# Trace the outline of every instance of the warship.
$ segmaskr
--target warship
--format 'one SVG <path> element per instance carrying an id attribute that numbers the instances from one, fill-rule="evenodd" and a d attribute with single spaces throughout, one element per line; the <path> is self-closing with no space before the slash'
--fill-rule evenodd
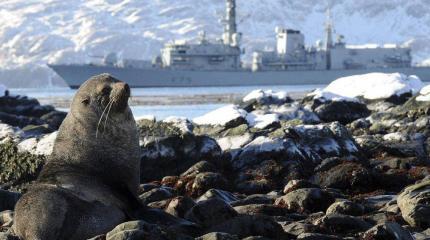
<path id="1" fill-rule="evenodd" d="M 78 88 L 85 80 L 94 75 L 102 73 L 109 73 L 126 82 L 132 87 L 187 87 L 210 86 L 286 85 L 319 84 L 327 84 L 338 78 L 346 76 L 376 72 L 390 73 L 399 72 L 409 75 L 417 75 L 422 81 L 430 81 L 430 67 L 422 67 L 412 66 L 411 48 L 403 46 L 395 45 L 374 46 L 370 45 L 358 46 L 347 46 L 342 35 L 333 40 L 333 23 L 329 13 L 325 27 L 325 39 L 314 46 L 305 46 L 305 38 L 301 31 L 276 27 L 276 46 L 273 51 L 257 51 L 252 54 L 252 62 L 246 66 L 242 63 L 241 56 L 244 52 L 240 45 L 242 34 L 237 30 L 236 15 L 236 0 L 226 0 L 226 14 L 223 20 L 224 29 L 222 39 L 210 41 L 206 38 L 205 33 L 201 33 L 198 41 L 194 43 L 180 42 L 174 42 L 166 43 L 159 56 L 154 57 L 153 61 L 128 59 L 119 59 L 115 53 L 111 53 L 106 56 L 101 64 L 53 64 L 47 65 L 64 79 L 71 88 Z"/>

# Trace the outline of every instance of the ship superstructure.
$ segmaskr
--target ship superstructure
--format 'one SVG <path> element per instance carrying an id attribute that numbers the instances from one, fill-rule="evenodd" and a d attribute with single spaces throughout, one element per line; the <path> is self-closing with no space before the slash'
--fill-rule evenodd
<path id="1" fill-rule="evenodd" d="M 103 64 L 48 65 L 54 70 L 73 88 L 79 87 L 84 81 L 93 75 L 108 72 L 127 82 L 133 87 L 178 87 L 201 86 L 230 86 L 308 84 L 326 84 L 337 78 L 352 75 L 373 72 L 383 72 L 388 73 L 399 72 L 418 75 L 423 81 L 430 81 L 430 67 L 412 67 L 411 48 L 397 45 L 377 46 L 373 45 L 355 46 L 348 46 L 341 35 L 333 41 L 333 23 L 330 12 L 327 16 L 327 21 L 325 25 L 325 39 L 312 46 L 305 46 L 305 35 L 298 30 L 277 27 L 275 31 L 276 37 L 276 48 L 271 51 L 257 51 L 252 54 L 252 61 L 249 68 L 244 66 L 241 59 L 243 51 L 240 45 L 242 34 L 238 32 L 238 27 L 236 21 L 236 0 L 226 0 L 226 13 L 223 22 L 224 33 L 219 40 L 210 40 L 206 38 L 206 34 L 202 32 L 197 42 L 191 43 L 177 41 L 166 43 L 160 54 L 151 61 L 128 59 L 120 59 L 114 54 L 108 54 Z"/>
<path id="2" fill-rule="evenodd" d="M 308 47 L 305 46 L 305 37 L 300 31 L 291 29 L 276 28 L 276 50 L 272 51 L 258 51 L 253 54 L 252 67 L 253 71 L 282 71 L 291 70 L 295 71 L 300 70 L 331 70 L 354 69 L 400 68 L 411 67 L 412 60 L 410 48 L 396 45 L 374 46 L 370 45 L 351 47 L 353 46 L 347 46 L 342 35 L 338 36 L 336 42 L 333 42 L 333 24 L 328 10 L 328 19 L 325 29 L 325 41 L 314 46 Z"/>
<path id="3" fill-rule="evenodd" d="M 223 21 L 224 25 L 224 32 L 221 39 L 213 42 L 206 39 L 206 34 L 202 32 L 198 43 L 194 44 L 186 43 L 168 43 L 161 51 L 161 55 L 156 57 L 154 61 L 155 67 L 182 70 L 208 70 L 212 71 L 221 70 L 237 70 L 241 68 L 241 51 L 240 46 L 241 34 L 237 32 L 236 17 L 236 7 L 235 0 L 226 0 L 226 16 Z"/>

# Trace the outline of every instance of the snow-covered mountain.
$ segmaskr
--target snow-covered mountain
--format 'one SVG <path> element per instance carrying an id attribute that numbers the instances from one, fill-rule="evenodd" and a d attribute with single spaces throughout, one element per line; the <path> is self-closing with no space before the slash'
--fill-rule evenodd
<path id="1" fill-rule="evenodd" d="M 71 1 L 57 0 L 0 0 L 0 82 L 12 87 L 23 86 L 46 86 L 50 83 L 64 84 L 57 75 L 46 67 L 45 63 L 71 63 L 96 62 L 108 52 L 118 52 L 125 58 L 150 59 L 158 53 L 164 42 L 179 39 L 193 40 L 199 32 L 205 30 L 209 38 L 218 38 L 222 31 L 219 19 L 224 15 L 225 0 L 75 0 Z M 274 30 L 276 26 L 281 26 L 298 29 L 305 33 L 307 44 L 313 44 L 323 37 L 323 24 L 326 18 L 325 11 L 328 5 L 332 5 L 332 14 L 334 18 L 336 32 L 345 35 L 348 44 L 376 43 L 380 44 L 389 43 L 410 44 L 413 48 L 415 63 L 430 64 L 430 0 L 241 0 L 237 0 L 237 7 L 240 23 L 239 27 L 243 35 L 243 45 L 246 49 L 247 57 L 255 49 L 260 49 L 274 46 Z"/>

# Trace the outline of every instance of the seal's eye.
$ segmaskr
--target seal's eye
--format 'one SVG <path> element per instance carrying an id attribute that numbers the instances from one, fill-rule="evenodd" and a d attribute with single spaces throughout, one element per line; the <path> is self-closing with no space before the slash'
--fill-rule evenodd
<path id="1" fill-rule="evenodd" d="M 109 86 L 104 86 L 101 91 L 102 94 L 104 95 L 108 95 L 110 93 L 111 89 L 111 87 Z"/>

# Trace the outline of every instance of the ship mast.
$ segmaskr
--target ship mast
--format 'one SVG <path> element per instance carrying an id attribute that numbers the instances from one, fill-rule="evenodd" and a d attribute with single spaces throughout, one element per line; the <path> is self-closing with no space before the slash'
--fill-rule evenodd
<path id="1" fill-rule="evenodd" d="M 224 27 L 223 40 L 224 44 L 229 45 L 236 45 L 238 44 L 235 38 L 236 38 L 237 33 L 236 14 L 236 1 L 234 0 L 226 0 L 226 16 L 224 22 Z"/>
<path id="2" fill-rule="evenodd" d="M 328 7 L 327 10 L 327 20 L 325 26 L 326 37 L 325 41 L 326 61 L 326 68 L 327 70 L 331 69 L 331 49 L 333 46 L 333 36 L 332 38 L 333 26 L 331 12 L 330 7 Z"/>

